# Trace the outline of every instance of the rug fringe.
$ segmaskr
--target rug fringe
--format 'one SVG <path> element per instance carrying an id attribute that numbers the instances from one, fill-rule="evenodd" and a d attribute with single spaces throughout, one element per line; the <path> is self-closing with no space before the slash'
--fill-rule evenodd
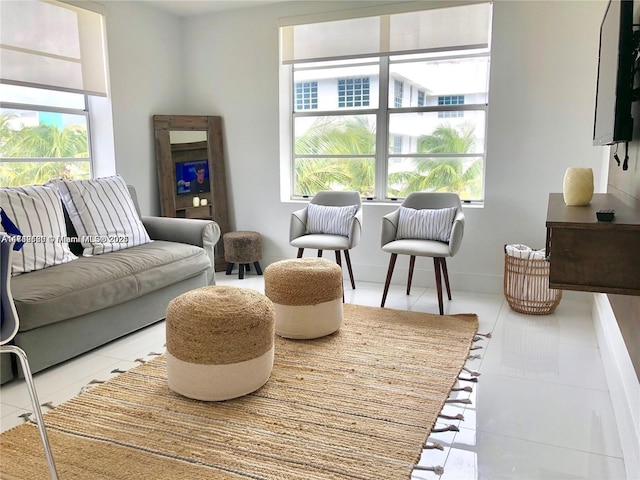
<path id="1" fill-rule="evenodd" d="M 413 467 L 417 470 L 428 471 L 433 471 L 436 475 L 440 475 L 444 474 L 444 469 L 440 466 L 426 466 L 416 465 Z"/>
<path id="2" fill-rule="evenodd" d="M 460 377 L 460 376 L 456 378 L 461 381 L 465 381 L 470 382 L 477 383 L 478 381 L 477 377 L 472 378 L 468 378 Z"/>
<path id="3" fill-rule="evenodd" d="M 448 404 L 452 404 L 456 403 L 463 404 L 472 404 L 472 402 L 471 400 L 467 398 L 465 399 L 460 399 L 457 398 L 453 399 L 449 399 L 445 400 L 445 403 Z"/>
<path id="4" fill-rule="evenodd" d="M 464 416 L 461 412 L 455 415 L 442 414 L 442 413 L 438 415 L 441 418 L 451 420 L 459 420 L 464 421 Z"/>
<path id="5" fill-rule="evenodd" d="M 444 446 L 437 442 L 433 442 L 432 444 L 426 443 L 425 444 L 423 447 L 425 449 L 435 449 L 439 450 L 444 451 Z"/>
<path id="6" fill-rule="evenodd" d="M 472 350 L 477 350 L 482 349 L 485 347 L 478 345 L 474 346 L 473 346 L 469 349 Z"/>
<path id="7" fill-rule="evenodd" d="M 430 433 L 440 433 L 450 431 L 459 432 L 459 428 L 455 425 L 451 424 L 444 427 L 433 428 Z"/>
<path id="8" fill-rule="evenodd" d="M 465 371 L 474 377 L 477 377 L 481 375 L 481 373 L 476 371 L 470 370 L 469 368 L 465 367 L 463 367 L 464 372 Z"/>
<path id="9" fill-rule="evenodd" d="M 466 358 L 469 360 L 481 359 L 482 358 L 481 355 L 477 354 L 472 354 L 474 355 L 470 355 Z"/>
<path id="10" fill-rule="evenodd" d="M 54 403 L 50 401 L 41 404 L 42 407 L 46 407 L 52 410 L 56 408 L 57 407 L 53 404 Z"/>
<path id="11" fill-rule="evenodd" d="M 470 386 L 467 386 L 463 387 L 456 387 L 451 389 L 451 391 L 458 391 L 473 392 L 473 388 Z"/>

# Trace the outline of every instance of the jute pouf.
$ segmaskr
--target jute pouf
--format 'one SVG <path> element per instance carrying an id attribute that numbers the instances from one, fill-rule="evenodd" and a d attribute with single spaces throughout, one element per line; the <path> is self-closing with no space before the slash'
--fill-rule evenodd
<path id="1" fill-rule="evenodd" d="M 190 398 L 209 401 L 219 401 L 238 397 L 253 392 L 265 384 L 271 374 L 274 358 L 274 333 L 275 311 L 273 304 L 267 297 L 253 290 L 228 286 L 207 286 L 184 293 L 170 302 L 166 314 L 167 353 L 166 358 L 168 386 L 171 390 Z"/>
<path id="2" fill-rule="evenodd" d="M 343 299 L 342 270 L 336 263 L 320 258 L 299 258 L 297 259 L 280 261 L 269 265 L 264 271 L 265 281 L 265 295 L 273 302 L 276 314 L 275 331 L 279 336 L 296 339 L 312 339 L 331 334 L 341 327 L 343 319 Z"/>

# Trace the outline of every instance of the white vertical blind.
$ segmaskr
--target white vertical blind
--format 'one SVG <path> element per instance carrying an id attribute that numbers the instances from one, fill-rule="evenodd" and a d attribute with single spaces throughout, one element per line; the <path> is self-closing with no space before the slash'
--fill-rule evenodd
<path id="1" fill-rule="evenodd" d="M 477 3 L 411 12 L 294 25 L 282 26 L 282 61 L 286 64 L 301 62 L 393 54 L 408 53 L 442 49 L 482 48 L 488 46 L 489 40 L 491 9 L 490 3 Z"/>
<path id="2" fill-rule="evenodd" d="M 107 90 L 104 26 L 102 14 L 60 2 L 26 1 L 2 0 L 0 4 L 0 81 L 6 83 L 55 89 L 88 94 L 106 96 Z"/>

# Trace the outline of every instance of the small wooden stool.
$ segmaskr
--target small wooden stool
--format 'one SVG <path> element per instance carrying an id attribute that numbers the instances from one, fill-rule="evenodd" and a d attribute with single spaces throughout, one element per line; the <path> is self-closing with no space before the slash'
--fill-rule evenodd
<path id="1" fill-rule="evenodd" d="M 262 241 L 261 236 L 258 232 L 248 231 L 237 231 L 223 234 L 224 254 L 225 260 L 228 262 L 226 275 L 231 275 L 235 262 L 239 265 L 238 271 L 239 279 L 244 279 L 245 266 L 248 272 L 250 268 L 252 262 L 258 275 L 262 275 L 262 270 L 258 261 L 262 259 Z"/>

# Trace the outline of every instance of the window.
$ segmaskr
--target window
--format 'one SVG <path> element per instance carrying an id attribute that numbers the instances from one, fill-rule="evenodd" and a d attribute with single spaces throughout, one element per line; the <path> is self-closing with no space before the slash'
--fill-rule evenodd
<path id="1" fill-rule="evenodd" d="M 393 143 L 391 151 L 393 153 L 402 153 L 403 141 L 403 137 L 398 135 L 394 135 L 393 138 Z"/>
<path id="2" fill-rule="evenodd" d="M 438 96 L 438 106 L 460 105 L 464 105 L 464 95 L 449 95 L 445 96 Z M 464 112 L 460 110 L 449 110 L 438 112 L 438 118 L 460 118 L 464 116 Z"/>
<path id="3" fill-rule="evenodd" d="M 338 79 L 338 108 L 348 108 L 369 106 L 370 90 L 369 78 L 365 77 L 366 78 L 342 79 Z"/>
<path id="4" fill-rule="evenodd" d="M 312 196 L 320 190 L 357 190 L 368 200 L 400 199 L 415 191 L 450 191 L 458 193 L 464 200 L 481 201 L 484 195 L 485 146 L 489 77 L 491 4 L 480 3 L 420 11 L 298 24 L 294 21 L 282 28 L 283 53 L 281 74 L 290 79 L 287 91 L 281 90 L 281 103 L 292 106 L 290 118 L 282 117 L 283 135 L 290 135 L 289 143 L 283 142 L 283 164 L 291 171 L 291 196 Z M 302 82 L 315 82 L 317 86 L 317 109 L 310 110 L 298 101 L 298 85 Z"/>
<path id="5" fill-rule="evenodd" d="M 45 183 L 53 177 L 90 179 L 91 165 L 88 130 L 88 113 L 85 96 L 81 94 L 6 85 L 0 85 L 0 98 L 2 105 L 0 112 L 0 186 L 14 186 Z"/>
<path id="6" fill-rule="evenodd" d="M 303 110 L 318 109 L 318 86 L 317 82 L 298 82 L 295 87 L 296 89 L 296 110 Z"/>
<path id="7" fill-rule="evenodd" d="M 61 2 L 8 2 L 4 5 L 0 25 L 3 34 L 0 49 L 0 186 L 11 186 L 44 183 L 52 178 L 91 178 L 92 168 L 89 110 L 91 104 L 103 106 L 103 102 L 93 101 L 97 97 L 106 97 L 107 85 L 104 51 L 104 11 L 92 11 Z M 33 34 L 33 25 L 38 25 L 38 35 Z M 91 4 L 90 8 L 102 9 L 98 4 Z"/>
<path id="8" fill-rule="evenodd" d="M 403 99 L 403 85 L 402 81 L 394 80 L 394 108 L 398 108 L 402 107 Z"/>

